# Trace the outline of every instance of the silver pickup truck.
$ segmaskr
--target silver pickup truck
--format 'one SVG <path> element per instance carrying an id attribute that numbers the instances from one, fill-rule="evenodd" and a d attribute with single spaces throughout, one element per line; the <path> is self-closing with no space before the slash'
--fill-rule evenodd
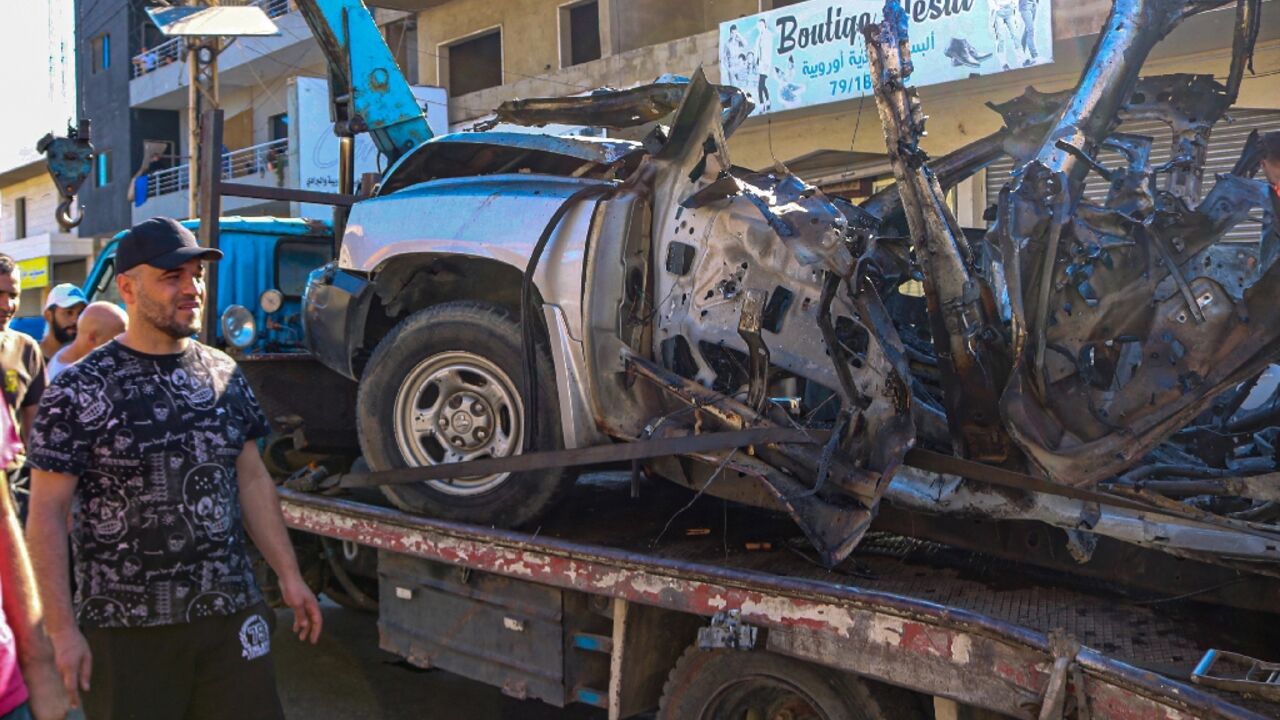
<path id="1" fill-rule="evenodd" d="M 1243 61 L 1226 84 L 1201 76 L 1138 77 L 1150 48 L 1180 20 L 1222 2 L 1119 2 L 1076 91 L 1054 95 L 1029 93 L 994 108 L 1007 123 L 999 133 L 933 161 L 917 149 L 924 118 L 905 84 L 911 71 L 905 25 L 894 18 L 867 29 L 879 107 L 898 184 L 858 205 L 831 198 L 781 167 L 755 173 L 732 164 L 726 141 L 750 111 L 741 91 L 693 79 L 569 98 L 509 102 L 497 110 L 500 121 L 537 125 L 554 122 L 620 129 L 639 141 L 477 131 L 440 137 L 407 154 L 388 170 L 372 196 L 352 207 L 337 262 L 313 273 L 303 305 L 308 347 L 325 365 L 360 383 L 355 425 L 369 467 L 386 470 L 645 440 L 671 441 L 738 432 L 736 445 L 690 444 L 642 463 L 647 471 L 698 491 L 789 513 L 828 565 L 842 560 L 863 537 L 882 498 L 909 511 L 1043 522 L 1066 530 L 1072 556 L 1087 560 L 1099 535 L 1207 562 L 1274 572 L 1280 557 L 1273 487 L 1252 477 L 1275 470 L 1275 452 L 1240 440 L 1228 456 L 1198 453 L 1197 433 L 1253 433 L 1241 423 L 1242 385 L 1275 358 L 1280 322 L 1248 308 L 1275 294 L 1274 247 L 1221 245 L 1227 231 L 1267 198 L 1249 156 L 1201 202 L 1198 174 L 1209 131 L 1234 100 Z M 503 526 L 531 525 L 574 483 L 563 467 L 385 485 L 384 492 L 400 508 L 446 518 Z M 943 190 L 1006 153 L 1023 167 L 994 207 L 990 234 L 964 235 L 941 200 Z M 1115 132 L 1119 122 L 1134 117 L 1166 119 L 1184 152 L 1171 167 L 1149 167 L 1150 139 Z M 1238 58 L 1252 51 L 1255 2 L 1241 0 Z M 1114 186 L 1105 203 L 1084 202 L 1082 178 L 1094 171 Z M 1108 169 L 1096 157 L 1105 148 L 1128 160 Z"/>

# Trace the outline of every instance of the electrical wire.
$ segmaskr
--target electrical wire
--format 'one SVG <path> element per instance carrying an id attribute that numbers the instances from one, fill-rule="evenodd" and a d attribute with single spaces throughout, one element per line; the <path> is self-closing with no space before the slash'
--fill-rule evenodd
<path id="1" fill-rule="evenodd" d="M 676 518 L 692 507 L 705 493 L 712 483 L 723 471 L 728 464 L 736 455 L 740 449 L 736 447 L 727 454 L 689 502 L 671 515 L 660 532 L 651 543 L 651 547 L 656 547 L 665 535 Z"/>
<path id="2" fill-rule="evenodd" d="M 280 100 L 264 81 L 251 62 L 245 64 L 257 83 L 268 95 L 277 106 L 281 106 Z M 286 83 L 289 78 L 285 77 L 276 78 Z M 242 42 L 242 46 L 252 51 L 252 49 L 248 48 L 247 44 Z M 287 107 L 287 103 L 284 105 Z"/>
<path id="3" fill-rule="evenodd" d="M 91 30 L 80 33 L 78 33 L 81 37 L 90 38 L 99 30 L 106 26 L 107 23 L 116 18 L 116 13 L 109 14 Z M 95 0 L 90 6 L 79 13 L 76 19 L 76 24 L 78 27 L 80 18 L 89 17 L 93 12 L 102 2 L 102 0 Z"/>
<path id="4" fill-rule="evenodd" d="M 597 89 L 593 86 L 587 86 L 566 81 L 559 80 L 549 77 L 550 73 L 535 75 L 518 72 L 504 68 L 502 73 L 504 77 L 511 76 L 521 79 L 537 80 L 566 87 L 584 92 L 588 92 Z M 415 52 L 419 56 L 426 55 L 434 58 L 438 61 L 448 61 L 447 56 L 420 48 Z M 266 59 L 284 65 L 288 65 L 266 55 L 266 51 L 250 48 L 255 52 Z M 401 35 L 402 43 L 407 32 Z M 295 66 L 291 66 L 296 70 L 301 70 Z M 471 108 L 463 108 L 471 111 Z"/>
<path id="5" fill-rule="evenodd" d="M 247 43 L 241 43 L 245 48 L 256 55 L 256 59 L 264 60 L 291 71 L 297 76 L 313 77 L 316 73 L 311 69 L 302 67 L 294 63 L 288 62 L 271 56 L 267 50 L 253 47 Z M 466 106 L 452 100 L 443 102 L 439 101 L 419 99 L 419 102 L 424 102 L 430 105 L 438 106 L 445 109 L 456 108 L 475 115 L 480 116 L 491 114 L 493 109 L 479 109 Z M 302 55 L 306 54 L 305 47 Z"/>
<path id="6" fill-rule="evenodd" d="M 1132 604 L 1139 605 L 1151 605 L 1179 601 L 1218 590 L 1241 583 L 1251 578 L 1247 576 L 1242 576 L 1220 583 L 1193 591 L 1173 596 L 1142 600 L 1135 600 Z"/>
<path id="7" fill-rule="evenodd" d="M 585 92 L 589 92 L 597 88 L 593 86 L 585 86 L 566 81 L 556 80 L 547 76 L 551 73 L 545 73 L 538 75 L 531 75 L 508 70 L 504 67 L 501 74 L 505 77 L 511 75 L 524 79 L 538 80 L 579 90 Z M 438 61 L 442 60 L 448 62 L 448 57 L 443 55 L 419 48 L 417 55 L 427 55 L 433 57 Z"/>
<path id="8" fill-rule="evenodd" d="M 865 93 L 859 97 L 855 122 L 850 144 L 850 152 L 851 154 L 855 152 L 856 140 L 859 133 L 864 104 L 866 97 Z"/>

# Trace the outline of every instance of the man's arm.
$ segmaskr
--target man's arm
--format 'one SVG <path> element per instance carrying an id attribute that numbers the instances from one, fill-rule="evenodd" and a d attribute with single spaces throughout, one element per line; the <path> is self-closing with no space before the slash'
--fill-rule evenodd
<path id="1" fill-rule="evenodd" d="M 38 404 L 32 404 L 21 408 L 19 421 L 20 423 L 19 434 L 24 446 L 29 448 L 29 432 L 35 421 L 38 409 Z"/>
<path id="2" fill-rule="evenodd" d="M 24 445 L 29 450 L 31 449 L 28 441 L 30 430 L 34 423 L 37 415 L 38 406 L 48 386 L 47 370 L 45 360 L 39 345 L 33 342 L 30 347 L 24 361 L 30 376 L 26 391 L 19 410 L 20 422 L 19 433 Z"/>
<path id="3" fill-rule="evenodd" d="M 41 580 L 40 597 L 43 601 L 44 623 L 52 642 L 52 660 L 56 662 L 54 685 L 57 690 L 57 674 L 61 675 L 62 685 L 73 707 L 79 705 L 78 690 L 89 690 L 91 659 L 87 644 L 76 623 L 71 601 L 69 576 L 67 519 L 77 480 L 76 476 L 33 469 L 27 527 L 32 563 Z M 5 605 L 9 606 L 8 585 L 6 580 Z"/>
<path id="4" fill-rule="evenodd" d="M 315 644 L 319 637 L 323 621 L 315 596 L 302 578 L 281 512 L 275 486 L 258 453 L 256 443 L 251 441 L 246 444 L 237 460 L 237 471 L 242 513 L 247 532 L 261 553 L 278 576 L 284 601 L 294 612 L 293 630 L 303 639 Z"/>

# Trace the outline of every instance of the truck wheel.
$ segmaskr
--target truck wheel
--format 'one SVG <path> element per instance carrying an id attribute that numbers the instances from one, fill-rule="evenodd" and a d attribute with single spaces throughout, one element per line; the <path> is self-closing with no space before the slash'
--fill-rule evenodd
<path id="1" fill-rule="evenodd" d="M 377 345 L 358 387 L 357 426 L 361 448 L 371 468 L 379 470 L 430 465 L 519 454 L 529 425 L 520 395 L 523 359 L 519 326 L 507 311 L 479 302 L 449 302 L 422 310 L 405 319 Z M 571 485 L 571 478 L 560 468 L 388 486 L 383 487 L 384 494 L 400 509 L 447 519 L 505 527 L 525 526 L 538 518 Z M 538 414 L 532 448 L 555 449 L 561 447 L 553 370 L 547 349 L 538 347 Z"/>
<path id="2" fill-rule="evenodd" d="M 880 720 L 884 718 L 916 717 L 912 715 L 885 714 L 865 684 L 851 675 L 767 652 L 735 650 L 702 650 L 695 645 L 686 650 L 670 674 L 664 687 L 657 720 L 726 720 L 744 718 L 803 720 Z"/>

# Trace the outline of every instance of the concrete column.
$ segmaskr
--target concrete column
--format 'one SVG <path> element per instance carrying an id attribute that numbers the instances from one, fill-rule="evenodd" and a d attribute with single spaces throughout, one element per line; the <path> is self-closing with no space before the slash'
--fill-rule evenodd
<path id="1" fill-rule="evenodd" d="M 614 54 L 614 39 L 615 33 L 613 4 L 612 0 L 598 0 L 601 58 L 608 57 Z"/>
<path id="2" fill-rule="evenodd" d="M 956 218 L 961 227 L 972 228 L 984 227 L 986 222 L 981 218 L 987 205 L 986 190 L 986 171 L 982 170 L 958 184 L 956 188 Z"/>

